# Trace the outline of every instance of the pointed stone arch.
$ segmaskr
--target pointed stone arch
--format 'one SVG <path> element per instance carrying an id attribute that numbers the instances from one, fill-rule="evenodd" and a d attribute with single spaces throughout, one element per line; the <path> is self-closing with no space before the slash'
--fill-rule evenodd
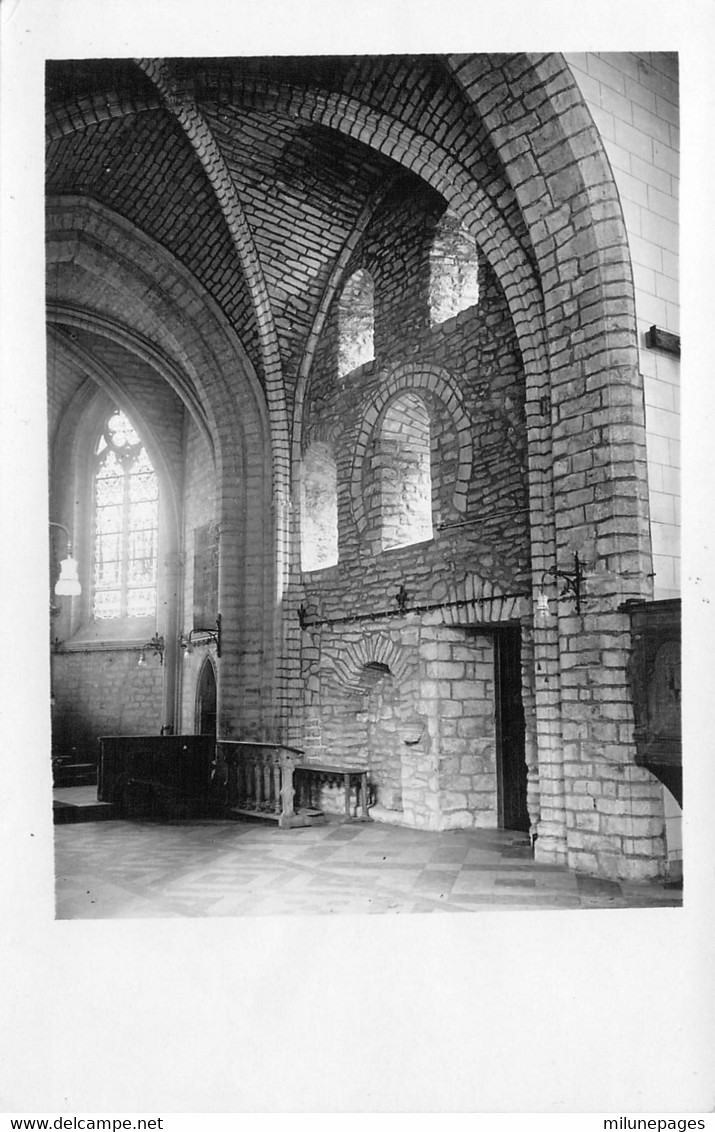
<path id="1" fill-rule="evenodd" d="M 151 344 L 151 365 L 169 382 L 190 410 L 203 419 L 215 452 L 217 484 L 216 513 L 220 527 L 219 598 L 224 646 L 219 667 L 219 727 L 222 734 L 262 733 L 282 727 L 274 707 L 281 697 L 276 658 L 281 647 L 276 545 L 277 521 L 272 507 L 273 489 L 270 416 L 259 381 L 237 337 L 217 305 L 205 294 L 190 273 L 170 254 L 125 219 L 89 199 L 72 197 L 48 200 L 47 243 L 50 317 L 83 320 L 119 336 L 124 346 Z"/>

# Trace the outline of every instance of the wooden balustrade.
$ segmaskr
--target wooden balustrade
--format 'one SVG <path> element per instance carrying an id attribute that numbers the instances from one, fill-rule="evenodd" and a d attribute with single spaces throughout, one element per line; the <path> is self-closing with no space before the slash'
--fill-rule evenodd
<path id="1" fill-rule="evenodd" d="M 99 771 L 98 800 L 114 803 L 121 814 L 150 812 L 153 816 L 180 816 L 183 812 L 195 814 L 224 813 L 226 802 L 229 815 L 255 817 L 277 821 L 282 829 L 325 822 L 320 805 L 320 792 L 323 785 L 337 784 L 344 792 L 344 819 L 369 820 L 367 768 L 303 762 L 303 750 L 281 744 L 221 739 L 215 743 L 211 736 L 120 736 L 102 738 Z M 216 765 L 224 762 L 227 770 L 226 798 L 221 784 L 222 776 L 213 774 Z"/>

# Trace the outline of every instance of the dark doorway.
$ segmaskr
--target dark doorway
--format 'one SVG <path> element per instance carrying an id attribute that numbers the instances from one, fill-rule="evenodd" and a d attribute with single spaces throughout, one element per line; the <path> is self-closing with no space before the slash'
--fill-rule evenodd
<path id="1" fill-rule="evenodd" d="M 502 828 L 527 832 L 531 826 L 527 806 L 527 769 L 525 757 L 525 725 L 521 685 L 521 632 L 518 626 L 498 629 L 494 635 L 496 734 L 497 752 L 497 780 L 499 823 Z"/>
<path id="2" fill-rule="evenodd" d="M 216 716 L 217 712 L 216 703 L 216 680 L 213 666 L 210 660 L 206 659 L 201 670 L 197 690 L 196 730 L 198 734 L 216 737 Z"/>

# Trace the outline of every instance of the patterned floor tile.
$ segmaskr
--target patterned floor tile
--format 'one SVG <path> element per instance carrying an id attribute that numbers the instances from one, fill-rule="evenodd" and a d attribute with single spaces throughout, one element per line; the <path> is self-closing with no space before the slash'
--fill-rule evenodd
<path id="1" fill-rule="evenodd" d="M 536 879 L 533 877 L 506 877 L 503 876 L 495 878 L 495 886 L 502 887 L 527 888 L 536 888 Z"/>
<path id="2" fill-rule="evenodd" d="M 150 918 L 215 916 L 421 914 L 538 909 L 679 906 L 682 894 L 661 885 L 626 885 L 580 877 L 559 866 L 535 864 L 527 841 L 519 834 L 496 830 L 425 832 L 374 823 L 329 824 L 286 831 L 269 826 L 212 819 L 161 824 L 145 821 L 115 821 L 55 826 L 57 918 L 62 919 Z"/>

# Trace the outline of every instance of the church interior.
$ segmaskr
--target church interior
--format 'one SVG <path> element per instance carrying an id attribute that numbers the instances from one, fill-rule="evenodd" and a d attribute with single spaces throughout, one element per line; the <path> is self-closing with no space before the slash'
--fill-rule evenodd
<path id="1" fill-rule="evenodd" d="M 408 911 L 677 904 L 682 883 L 679 538 L 678 55 L 669 52 L 52 60 L 46 64 L 46 221 L 51 701 L 58 916 L 200 915 L 323 910 Z"/>

